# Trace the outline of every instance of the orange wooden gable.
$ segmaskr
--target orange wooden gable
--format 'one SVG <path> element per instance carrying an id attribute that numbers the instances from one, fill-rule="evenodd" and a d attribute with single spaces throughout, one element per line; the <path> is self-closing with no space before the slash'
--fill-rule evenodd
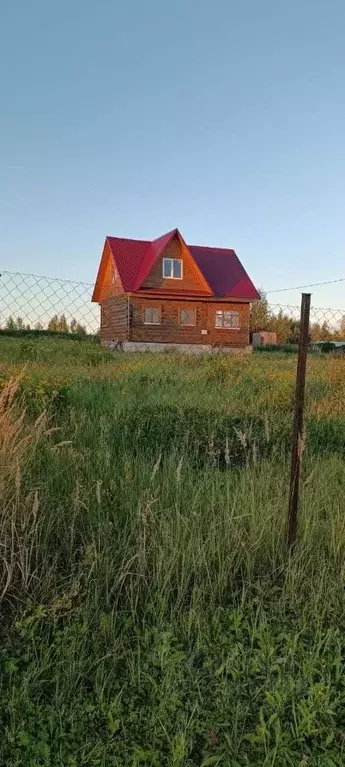
<path id="1" fill-rule="evenodd" d="M 146 276 L 139 275 L 136 284 L 136 289 L 148 291 L 156 290 L 173 292 L 212 295 L 211 289 L 192 256 L 180 233 L 176 230 L 168 240 L 159 248 L 154 250 L 154 259 L 151 255 L 151 262 L 146 270 Z M 182 278 L 164 278 L 163 271 L 163 262 L 165 258 L 178 259 L 182 261 Z"/>
<path id="2" fill-rule="evenodd" d="M 107 238 L 105 243 L 94 289 L 92 300 L 100 303 L 110 296 L 125 292 L 124 290 L 116 263 L 109 243 Z"/>

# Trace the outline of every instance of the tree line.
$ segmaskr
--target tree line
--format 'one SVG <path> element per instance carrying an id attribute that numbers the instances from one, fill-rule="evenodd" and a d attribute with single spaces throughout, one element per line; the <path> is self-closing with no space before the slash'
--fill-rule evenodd
<path id="1" fill-rule="evenodd" d="M 299 320 L 289 317 L 282 308 L 275 314 L 272 313 L 265 292 L 261 291 L 261 301 L 252 305 L 250 317 L 250 332 L 270 331 L 276 333 L 278 343 L 285 344 L 293 344 L 298 343 L 299 335 Z M 309 333 L 310 341 L 330 341 L 345 340 L 345 315 L 341 320 L 337 328 L 332 327 L 327 321 L 311 323 Z"/>
<path id="2" fill-rule="evenodd" d="M 32 326 L 24 321 L 21 317 L 14 318 L 11 315 L 7 320 L 5 327 L 6 330 L 15 331 L 45 330 L 63 333 L 67 333 L 85 335 L 86 333 L 86 328 L 74 318 L 69 322 L 67 320 L 65 314 L 58 315 L 56 314 L 50 319 L 45 329 L 41 321 Z"/>
<path id="3" fill-rule="evenodd" d="M 299 320 L 289 317 L 282 308 L 274 315 L 271 310 L 265 293 L 260 291 L 262 300 L 252 305 L 250 316 L 250 332 L 270 331 L 276 333 L 278 343 L 297 344 L 299 336 Z M 11 316 L 7 319 L 5 329 L 12 331 L 46 330 L 61 333 L 86 335 L 86 327 L 74 318 L 68 323 L 65 314 L 56 314 L 48 322 L 45 329 L 41 321 L 32 326 L 19 317 L 15 318 Z M 310 341 L 328 341 L 345 340 L 345 315 L 336 329 L 331 327 L 327 321 L 311 323 L 310 328 Z"/>

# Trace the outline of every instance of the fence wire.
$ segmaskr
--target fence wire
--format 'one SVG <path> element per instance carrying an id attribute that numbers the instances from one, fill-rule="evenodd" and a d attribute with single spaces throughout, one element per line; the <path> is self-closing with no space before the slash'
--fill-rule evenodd
<path id="1" fill-rule="evenodd" d="M 90 302 L 93 288 L 92 284 L 64 280 L 42 276 L 2 271 L 0 279 L 0 327 L 12 329 L 48 329 L 66 332 L 73 331 L 95 334 L 99 328 L 99 306 Z"/>
<path id="2" fill-rule="evenodd" d="M 78 282 L 37 275 L 6 271 L 2 271 L 0 278 L 0 328 L 12 330 L 34 329 L 41 330 L 53 330 L 63 332 L 80 332 L 94 335 L 99 331 L 100 321 L 99 305 L 91 303 L 93 287 L 91 283 Z M 251 330 L 276 332 L 278 342 L 294 341 L 298 331 L 298 324 L 300 313 L 300 306 L 271 304 L 265 299 L 252 307 L 251 316 Z M 311 340 L 338 340 L 345 341 L 345 309 L 322 308 L 313 306 L 311 310 L 310 327 Z"/>

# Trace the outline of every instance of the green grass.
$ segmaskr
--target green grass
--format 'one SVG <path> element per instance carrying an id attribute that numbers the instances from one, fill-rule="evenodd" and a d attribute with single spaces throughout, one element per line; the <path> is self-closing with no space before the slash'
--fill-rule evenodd
<path id="1" fill-rule="evenodd" d="M 226 766 L 329 767 L 345 764 L 345 470 L 345 365 L 343 360 L 311 355 L 308 368 L 305 448 L 302 475 L 299 542 L 293 558 L 288 558 L 284 543 L 289 471 L 289 453 L 296 356 L 266 353 L 245 358 L 109 353 L 86 341 L 0 338 L 0 381 L 21 375 L 17 392 L 0 403 L 1 512 L 0 545 L 1 640 L 0 661 L 0 764 L 30 767 L 74 765 L 188 767 Z"/>

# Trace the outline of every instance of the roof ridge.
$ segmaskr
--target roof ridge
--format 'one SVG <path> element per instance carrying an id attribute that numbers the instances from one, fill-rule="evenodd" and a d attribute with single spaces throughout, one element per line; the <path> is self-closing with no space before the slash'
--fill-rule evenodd
<path id="1" fill-rule="evenodd" d="M 214 251 L 214 250 L 227 252 L 236 253 L 234 249 L 235 248 L 227 248 L 219 246 L 215 246 L 199 245 L 188 244 L 187 247 L 194 248 L 200 248 L 209 250 Z"/>
<path id="2" fill-rule="evenodd" d="M 136 238 L 120 237 L 111 235 L 107 235 L 106 238 L 107 239 L 115 240 L 119 240 L 127 242 L 138 242 L 147 244 L 151 244 L 152 242 L 151 240 L 141 239 Z"/>

